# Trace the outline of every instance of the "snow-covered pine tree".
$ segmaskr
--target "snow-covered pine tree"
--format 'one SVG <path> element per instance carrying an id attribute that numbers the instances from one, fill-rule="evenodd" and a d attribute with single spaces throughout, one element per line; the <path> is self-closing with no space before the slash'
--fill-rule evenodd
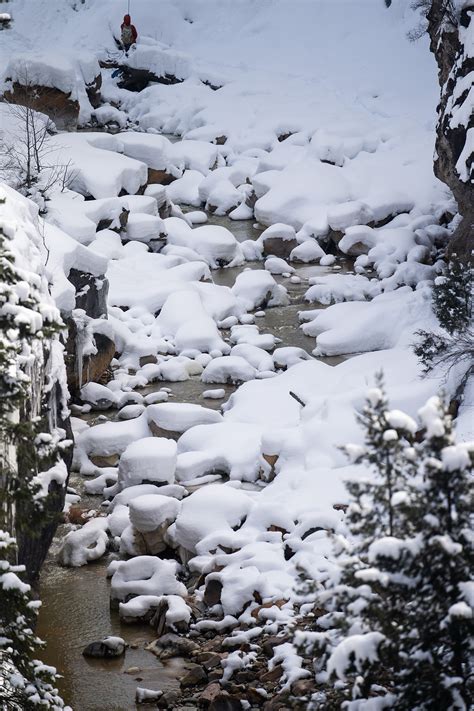
<path id="1" fill-rule="evenodd" d="M 32 598 L 30 585 L 21 579 L 25 570 L 23 565 L 16 565 L 17 553 L 15 535 L 19 530 L 40 529 L 45 517 L 39 473 L 43 466 L 57 460 L 58 451 L 53 438 L 41 417 L 32 421 L 23 416 L 30 385 L 28 369 L 40 355 L 39 348 L 46 347 L 48 339 L 62 327 L 57 314 L 41 298 L 41 278 L 37 275 L 29 275 L 17 265 L 14 252 L 10 249 L 10 235 L 5 235 L 0 226 L 0 706 L 11 711 L 31 711 L 41 708 L 56 711 L 64 708 L 64 704 L 53 685 L 56 679 L 56 671 L 35 659 L 34 655 L 41 642 L 33 630 L 40 603 Z"/>
<path id="2" fill-rule="evenodd" d="M 13 565 L 9 562 L 15 555 L 15 540 L 4 531 L 0 531 L 0 602 L 1 606 L 0 643 L 0 703 L 2 708 L 11 711 L 35 711 L 40 708 L 58 711 L 65 708 L 64 703 L 53 685 L 56 679 L 56 670 L 44 664 L 33 656 L 43 644 L 33 631 L 40 603 L 32 599 L 30 585 L 22 581 L 19 576 L 24 572 L 24 566 Z"/>
<path id="3" fill-rule="evenodd" d="M 423 433 L 423 440 L 415 446 L 416 454 L 413 463 L 413 476 L 409 479 L 406 500 L 400 500 L 414 543 L 407 554 L 400 558 L 400 574 L 415 582 L 404 610 L 405 619 L 397 635 L 402 664 L 397 681 L 397 709 L 404 711 L 429 711 L 433 709 L 453 709 L 465 711 L 474 707 L 474 658 L 473 654 L 474 624 L 474 504 L 473 477 L 474 445 L 456 444 L 446 404 L 439 397 L 432 397 L 419 412 Z"/>
<path id="4" fill-rule="evenodd" d="M 377 386 L 368 392 L 366 405 L 357 417 L 365 433 L 364 445 L 348 445 L 343 448 L 353 463 L 367 465 L 371 475 L 346 483 L 352 498 L 345 519 L 351 545 L 341 536 L 334 537 L 339 573 L 318 597 L 318 604 L 329 612 L 318 619 L 318 626 L 325 631 L 296 636 L 296 641 L 305 652 L 312 648 L 315 654 L 316 680 L 325 685 L 336 678 L 334 686 L 315 707 L 323 709 L 339 708 L 344 701 L 366 699 L 375 695 L 385 696 L 388 703 L 392 698 L 393 686 L 392 669 L 398 667 L 398 651 L 393 643 L 394 629 L 403 622 L 406 581 L 398 580 L 398 562 L 393 555 L 393 543 L 403 530 L 403 523 L 396 505 L 398 491 L 406 486 L 406 468 L 405 451 L 410 451 L 417 427 L 413 419 L 399 411 L 390 409 L 383 387 L 382 375 L 377 375 Z"/>
<path id="5" fill-rule="evenodd" d="M 423 365 L 425 372 L 429 372 L 438 365 L 444 364 L 448 367 L 463 360 L 471 361 L 474 355 L 474 333 L 472 325 L 474 278 L 474 269 L 463 263 L 453 254 L 446 266 L 444 274 L 436 278 L 433 286 L 432 295 L 433 310 L 437 317 L 442 330 L 438 332 L 421 330 L 416 333 L 419 338 L 413 349 Z"/>
<path id="6" fill-rule="evenodd" d="M 469 325 L 472 315 L 472 298 L 474 286 L 474 271 L 461 261 L 453 254 L 446 266 L 444 274 L 436 278 L 433 287 L 433 308 L 441 326 L 450 334 L 462 331 Z"/>
<path id="7" fill-rule="evenodd" d="M 379 697 L 377 708 L 395 708 L 400 711 L 467 710 L 473 706 L 474 571 L 473 480 L 474 444 L 456 444 L 446 405 L 439 397 L 432 397 L 419 412 L 421 441 L 409 443 L 416 426 L 414 421 L 402 412 L 388 410 L 386 399 L 375 390 L 369 393 L 369 402 L 360 419 L 365 424 L 366 440 L 364 449 L 354 445 L 346 448 L 356 462 L 367 461 L 374 467 L 375 482 L 380 479 L 381 465 L 387 458 L 370 451 L 377 441 L 396 441 L 392 430 L 397 431 L 396 468 L 404 470 L 395 481 L 389 507 L 387 498 L 379 500 L 379 483 L 350 485 L 354 499 L 348 509 L 346 522 L 353 545 L 350 554 L 341 545 L 337 560 L 340 573 L 318 597 L 317 602 L 329 611 L 317 623 L 325 632 L 297 633 L 296 640 L 306 652 L 316 650 L 316 680 L 323 684 L 323 691 L 315 695 L 313 709 L 345 708 L 360 711 Z M 373 498 L 379 501 L 379 523 L 384 525 L 374 526 Z M 364 525 L 365 511 L 368 515 L 368 528 Z M 382 427 L 382 437 L 373 435 Z"/>

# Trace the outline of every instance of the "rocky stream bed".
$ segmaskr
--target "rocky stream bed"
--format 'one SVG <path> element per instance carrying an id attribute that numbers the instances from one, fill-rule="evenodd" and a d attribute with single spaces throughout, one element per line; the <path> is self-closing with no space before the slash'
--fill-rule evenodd
<path id="1" fill-rule="evenodd" d="M 100 560 L 79 568 L 65 568 L 58 564 L 56 557 L 62 540 L 71 525 L 59 527 L 41 576 L 40 590 L 43 603 L 39 621 L 39 635 L 48 642 L 43 660 L 55 666 L 63 676 L 59 686 L 65 698 L 75 711 L 128 711 L 133 708 L 208 708 L 212 711 L 242 709 L 242 702 L 248 702 L 247 708 L 279 709 L 296 707 L 296 701 L 289 701 L 289 692 L 281 694 L 278 683 L 283 669 L 278 665 L 270 672 L 267 667 L 275 645 L 285 643 L 287 635 L 266 635 L 255 644 L 250 640 L 237 638 L 233 645 L 229 644 L 229 630 L 200 632 L 195 631 L 181 637 L 169 632 L 160 641 L 154 628 L 148 624 L 123 624 L 116 610 L 110 608 L 109 587 L 106 572 L 111 552 Z M 305 335 L 299 327 L 298 312 L 311 307 L 303 298 L 310 278 L 332 272 L 332 268 L 303 265 L 297 267 L 293 279 L 277 276 L 277 281 L 288 288 L 289 305 L 267 309 L 258 320 L 260 332 L 272 334 L 281 341 L 278 346 L 294 346 L 305 350 L 310 355 L 315 340 Z M 168 387 L 173 402 L 203 404 L 202 393 L 208 388 L 197 376 L 183 382 L 162 381 L 139 390 L 144 395 Z M 82 497 L 69 516 L 72 522 L 83 522 L 89 516 L 100 515 L 102 497 L 84 493 L 84 478 L 73 472 L 69 486 Z M 110 635 L 122 637 L 127 645 L 125 653 L 118 658 L 92 659 L 83 656 L 82 651 L 87 645 Z M 220 684 L 224 673 L 221 663 L 232 650 L 252 651 L 258 650 L 257 668 L 237 672 L 228 683 Z M 239 241 L 257 238 L 261 231 L 252 221 L 234 222 L 228 218 L 209 215 L 209 223 L 227 227 Z M 260 262 L 250 262 L 241 267 L 214 270 L 212 276 L 214 283 L 230 287 L 243 269 L 262 267 Z M 80 415 L 89 425 L 117 419 L 117 412 L 102 414 L 95 411 Z M 159 700 L 150 700 L 144 705 L 135 700 L 137 687 L 164 692 Z M 351 273 L 351 261 L 340 260 L 333 271 Z M 332 366 L 342 362 L 346 357 L 340 356 L 320 359 Z M 206 400 L 206 407 L 219 410 L 223 400 Z M 303 679 L 292 691 L 303 695 L 306 687 Z M 226 400 L 237 386 L 224 385 Z M 248 483 L 247 488 L 258 490 L 258 486 Z M 190 579 L 191 590 L 197 581 Z M 204 618 L 206 614 L 204 606 L 200 611 Z M 190 492 L 200 487 L 189 487 Z"/>

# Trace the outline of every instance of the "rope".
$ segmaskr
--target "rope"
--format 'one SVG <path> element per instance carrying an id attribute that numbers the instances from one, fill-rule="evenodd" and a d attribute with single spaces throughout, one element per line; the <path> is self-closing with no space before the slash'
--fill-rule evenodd
<path id="1" fill-rule="evenodd" d="M 130 0 L 128 0 L 128 9 L 127 14 L 130 14 Z"/>

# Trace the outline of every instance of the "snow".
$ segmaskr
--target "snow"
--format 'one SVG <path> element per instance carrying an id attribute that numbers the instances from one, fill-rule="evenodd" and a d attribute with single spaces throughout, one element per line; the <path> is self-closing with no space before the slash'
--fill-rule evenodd
<path id="1" fill-rule="evenodd" d="M 97 518 L 89 521 L 76 531 L 72 531 L 65 536 L 62 542 L 61 547 L 58 553 L 58 561 L 65 566 L 78 567 L 82 566 L 103 556 L 106 551 L 108 543 L 108 538 L 107 533 L 108 523 L 106 518 Z"/>
<path id="2" fill-rule="evenodd" d="M 146 437 L 131 442 L 125 449 L 120 459 L 118 477 L 118 482 L 122 489 L 145 482 L 173 483 L 176 465 L 176 445 L 174 441 L 159 437 Z"/>
<path id="3" fill-rule="evenodd" d="M 100 73 L 100 69 L 97 60 L 92 54 L 88 55 L 52 51 L 28 54 L 23 50 L 21 54 L 14 55 L 10 58 L 3 75 L 4 79 L 21 84 L 30 84 L 36 86 L 55 88 L 70 96 L 71 100 L 77 100 L 78 98 L 80 84 L 91 84 Z"/>
<path id="4" fill-rule="evenodd" d="M 263 306 L 268 307 L 288 304 L 287 294 L 286 290 L 283 286 L 279 285 L 268 271 L 255 269 L 241 272 L 236 279 L 232 291 L 236 297 L 241 299 L 245 305 L 246 310 L 253 310 Z"/>
<path id="5" fill-rule="evenodd" d="M 327 669 L 330 676 L 333 672 L 341 679 L 345 679 L 345 675 L 346 671 L 353 659 L 353 663 L 358 671 L 362 670 L 362 666 L 366 661 L 375 662 L 378 658 L 378 648 L 383 643 L 384 637 L 380 632 L 371 632 L 365 634 L 349 636 L 337 645 L 329 660 Z"/>
<path id="6" fill-rule="evenodd" d="M 169 528 L 169 536 L 179 545 L 191 552 L 195 552 L 196 546 L 209 535 L 217 531 L 225 530 L 229 531 L 246 517 L 252 506 L 251 500 L 245 493 L 229 487 L 211 484 L 195 492 L 183 501 L 181 510 L 174 525 Z"/>
<path id="7" fill-rule="evenodd" d="M 255 427 L 244 424 L 223 423 L 197 426 L 188 430 L 178 441 L 177 479 L 182 482 L 207 474 L 217 472 L 225 472 L 232 479 L 248 481 L 254 481 L 257 477 L 259 469 L 260 443 L 260 436 L 258 431 Z"/>
<path id="8" fill-rule="evenodd" d="M 230 231 L 224 227 L 213 225 L 206 225 L 193 229 L 177 218 L 170 218 L 164 221 L 168 232 L 167 241 L 169 245 L 191 248 L 214 269 L 221 265 L 236 266 L 243 262 L 243 257 L 240 246 Z"/>
<path id="9" fill-rule="evenodd" d="M 129 514 L 131 523 L 136 529 L 142 533 L 151 532 L 155 530 L 166 521 L 174 522 L 180 509 L 180 504 L 176 499 L 158 494 L 145 494 L 131 500 L 129 506 Z"/>
<path id="10" fill-rule="evenodd" d="M 147 415 L 149 423 L 154 425 L 162 430 L 172 433 L 182 433 L 189 429 L 198 425 L 208 425 L 222 421 L 222 417 L 219 412 L 199 405 L 184 403 L 161 403 L 152 405 L 147 408 Z"/>
<path id="11" fill-rule="evenodd" d="M 253 379 L 257 373 L 256 369 L 245 359 L 237 355 L 230 355 L 232 356 L 214 358 L 205 368 L 201 377 L 202 383 L 241 383 Z"/>
<path id="12" fill-rule="evenodd" d="M 186 595 L 186 587 L 176 579 L 177 562 L 168 560 L 164 560 L 151 556 L 138 556 L 130 560 L 118 562 L 114 569 L 111 580 L 111 598 L 120 601 L 126 601 L 129 596 L 144 595 L 178 595 L 182 597 Z"/>
<path id="13" fill-rule="evenodd" d="M 91 195 L 95 198 L 102 198 L 116 196 L 123 190 L 131 194 L 137 193 L 140 187 L 147 183 L 147 168 L 145 164 L 116 152 L 120 145 L 115 137 L 101 133 L 75 134 L 70 133 L 56 135 L 51 138 L 51 145 L 58 163 L 70 164 L 71 176 L 69 187 L 85 196 Z"/>

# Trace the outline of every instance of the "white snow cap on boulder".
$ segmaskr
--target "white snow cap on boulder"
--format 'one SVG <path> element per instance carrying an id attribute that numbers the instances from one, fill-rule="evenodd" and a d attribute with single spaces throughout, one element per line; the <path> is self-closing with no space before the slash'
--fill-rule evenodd
<path id="1" fill-rule="evenodd" d="M 237 297 L 241 299 L 248 311 L 255 309 L 262 306 L 273 306 L 286 305 L 288 301 L 287 291 L 283 286 L 279 285 L 268 271 L 264 270 L 249 270 L 239 273 L 231 290 Z"/>
<path id="2" fill-rule="evenodd" d="M 186 587 L 176 579 L 177 561 L 165 560 L 152 556 L 138 556 L 130 560 L 120 562 L 112 567 L 114 571 L 111 582 L 111 598 L 116 600 L 125 601 L 130 597 L 138 595 L 164 595 L 175 594 L 184 597 L 187 593 Z"/>
<path id="3" fill-rule="evenodd" d="M 241 524 L 253 507 L 253 503 L 250 497 L 243 492 L 225 485 L 209 485 L 195 492 L 182 502 L 182 507 L 175 524 L 169 528 L 168 533 L 176 543 L 191 552 L 195 552 L 198 544 L 207 536 L 217 531 L 231 531 L 234 526 Z"/>
<path id="4" fill-rule="evenodd" d="M 132 499 L 129 504 L 129 512 L 130 520 L 135 529 L 142 533 L 153 532 L 166 521 L 173 522 L 178 514 L 181 506 L 178 500 L 168 496 L 164 496 L 158 494 L 145 494 Z"/>
<path id="5" fill-rule="evenodd" d="M 127 447 L 120 458 L 118 482 L 122 489 L 146 482 L 159 482 L 170 484 L 174 482 L 177 452 L 176 443 L 172 440 L 159 437 L 145 437 L 134 442 Z"/>

